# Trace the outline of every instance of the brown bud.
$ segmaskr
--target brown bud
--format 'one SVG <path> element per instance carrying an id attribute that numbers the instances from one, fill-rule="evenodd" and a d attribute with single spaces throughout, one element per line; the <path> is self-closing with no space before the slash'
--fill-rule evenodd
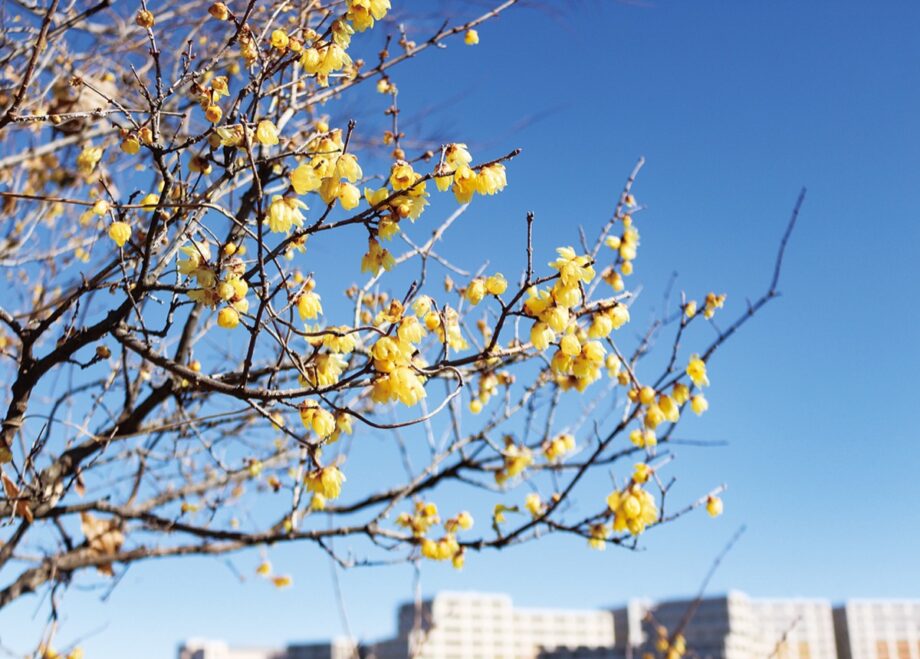
<path id="1" fill-rule="evenodd" d="M 216 2 L 210 6 L 208 10 L 209 14 L 215 19 L 223 21 L 227 20 L 230 16 L 230 12 L 227 6 L 222 2 Z"/>
<path id="2" fill-rule="evenodd" d="M 145 29 L 154 27 L 155 22 L 155 18 L 153 13 L 146 9 L 142 9 L 137 12 L 135 21 L 137 25 Z"/>

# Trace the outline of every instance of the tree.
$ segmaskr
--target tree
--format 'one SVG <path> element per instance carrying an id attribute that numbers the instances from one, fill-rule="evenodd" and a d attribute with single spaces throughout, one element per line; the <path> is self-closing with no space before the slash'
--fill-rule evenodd
<path id="1" fill-rule="evenodd" d="M 0 306 L 0 368 L 10 384 L 0 440 L 3 485 L 0 607 L 44 588 L 56 593 L 82 571 L 111 576 L 131 563 L 151 558 L 222 554 L 285 542 L 313 542 L 342 566 L 425 560 L 448 561 L 460 569 L 467 554 L 536 539 L 549 532 L 581 536 L 596 550 L 610 543 L 634 548 L 638 535 L 698 507 L 721 513 L 720 487 L 666 511 L 668 444 L 684 411 L 706 412 L 706 365 L 718 348 L 776 294 L 783 253 L 803 195 L 785 232 L 768 290 L 694 353 L 681 345 L 687 327 L 710 319 L 723 307 L 724 295 L 683 296 L 636 340 L 623 330 L 634 295 L 625 284 L 637 255 L 639 204 L 631 193 L 641 159 L 618 194 L 613 214 L 576 248 L 561 246 L 552 263 L 533 250 L 534 214 L 521 215 L 522 272 L 507 278 L 495 269 L 470 274 L 437 251 L 449 227 L 506 186 L 507 167 L 520 151 L 474 157 L 464 142 L 410 143 L 401 127 L 395 72 L 400 64 L 447 43 L 478 44 L 477 27 L 517 4 L 508 0 L 475 18 L 447 19 L 420 41 L 410 39 L 411 19 L 381 0 L 233 4 L 164 0 L 123 16 L 106 1 L 62 7 L 54 0 L 45 9 L 23 3 L 2 33 L 0 194 L 4 216 L 0 260 L 8 285 Z M 359 440 L 372 430 L 388 437 L 387 451 L 402 458 L 406 473 L 383 470 L 373 479 L 345 481 L 351 457 L 385 450 Z M 354 120 L 332 121 L 326 113 L 375 84 L 387 126 L 361 131 Z M 366 281 L 324 280 L 311 273 L 310 250 L 319 240 L 335 246 L 343 262 L 360 263 Z M 589 474 L 632 462 L 606 500 L 574 506 L 571 495 Z M 469 510 L 437 510 L 438 495 L 449 487 L 483 493 L 497 502 L 475 524 Z M 650 348 L 668 332 L 669 347 L 662 368 L 642 370 Z M 457 200 L 446 219 L 433 219 L 428 200 L 437 195 Z M 351 55 L 372 43 L 374 32 L 386 41 L 373 62 Z M 265 563 L 258 570 L 282 588 L 291 582 Z M 353 539 L 363 554 L 337 552 L 336 538 Z"/>

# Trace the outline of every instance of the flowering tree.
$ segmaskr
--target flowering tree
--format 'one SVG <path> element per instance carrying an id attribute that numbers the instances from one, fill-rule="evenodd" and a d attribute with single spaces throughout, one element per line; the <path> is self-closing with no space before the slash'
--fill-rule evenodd
<path id="1" fill-rule="evenodd" d="M 477 17 L 450 18 L 426 32 L 389 0 L 308 0 L 268 3 L 165 0 L 118 13 L 109 0 L 19 5 L 0 33 L 0 117 L 1 260 L 7 288 L 0 298 L 0 368 L 7 383 L 0 447 L 4 496 L 0 501 L 0 607 L 45 588 L 55 595 L 80 573 L 112 575 L 131 563 L 155 557 L 222 554 L 285 542 L 312 542 L 344 566 L 430 559 L 462 566 L 467 553 L 507 547 L 552 532 L 581 536 L 596 550 L 610 543 L 633 547 L 639 534 L 700 506 L 718 516 L 720 487 L 666 511 L 668 444 L 682 414 L 706 412 L 707 363 L 720 345 L 775 295 L 787 229 L 768 291 L 704 344 L 687 351 L 680 341 L 689 326 L 712 319 L 726 301 L 724 295 L 685 296 L 641 335 L 623 332 L 634 296 L 627 285 L 639 245 L 633 185 L 641 160 L 619 192 L 610 217 L 554 255 L 533 253 L 534 215 L 521 216 L 520 272 L 467 271 L 437 251 L 449 228 L 503 190 L 518 151 L 474 155 L 463 142 L 410 142 L 399 125 L 397 66 L 433 47 L 479 43 L 476 27 L 505 13 L 517 0 L 508 0 Z M 573 505 L 571 495 L 588 474 L 628 464 L 607 498 Z M 374 85 L 383 124 L 363 129 L 336 107 Z M 436 501 L 447 487 L 491 501 L 476 524 L 464 508 L 439 512 Z M 346 481 L 350 463 L 387 451 L 405 465 Z M 327 240 L 343 265 L 338 280 L 313 273 L 311 247 Z M 666 331 L 669 356 L 655 372 L 642 360 Z M 257 570 L 281 588 L 292 581 L 265 562 Z M 436 217 L 430 198 L 450 199 L 451 211 Z M 332 545 L 338 537 L 355 541 L 346 555 Z M 362 441 L 371 432 L 386 438 L 384 444 Z"/>

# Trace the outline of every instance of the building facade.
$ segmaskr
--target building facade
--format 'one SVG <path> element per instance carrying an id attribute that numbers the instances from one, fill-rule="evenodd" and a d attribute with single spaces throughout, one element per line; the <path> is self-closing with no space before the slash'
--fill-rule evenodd
<path id="1" fill-rule="evenodd" d="M 647 652 L 655 652 L 660 629 L 669 637 L 682 627 L 692 605 L 696 608 L 683 630 L 687 651 L 686 656 L 695 659 L 920 659 L 920 600 L 851 600 L 834 609 L 826 599 L 758 599 L 733 590 L 724 596 L 704 598 L 696 604 L 690 599 L 657 602 L 637 599 L 611 611 L 516 608 L 508 595 L 446 592 L 416 604 L 403 604 L 398 610 L 395 637 L 363 646 L 343 637 L 320 643 L 289 645 L 285 648 L 232 648 L 219 641 L 189 641 L 179 649 L 179 659 L 640 659 Z"/>
<path id="2" fill-rule="evenodd" d="M 614 646 L 614 617 L 613 612 L 515 608 L 507 595 L 471 593 L 441 593 L 417 606 L 411 603 L 400 606 L 397 616 L 397 637 L 371 646 L 371 653 L 378 659 L 406 659 L 410 657 L 421 659 L 533 659 L 553 653 L 557 656 L 587 656 L 588 651 L 611 650 Z"/>
<path id="3" fill-rule="evenodd" d="M 850 600 L 843 605 L 835 608 L 833 613 L 840 659 L 920 659 L 920 600 Z"/>
<path id="4" fill-rule="evenodd" d="M 798 599 L 753 599 L 740 592 L 731 592 L 724 596 L 701 599 L 683 631 L 686 644 L 696 658 L 709 659 L 837 659 L 832 610 L 829 601 Z M 638 656 L 643 652 L 654 650 L 660 627 L 670 636 L 680 629 L 693 601 L 688 599 L 655 603 L 633 602 L 626 608 L 614 612 L 621 619 L 618 625 L 630 635 L 619 646 Z"/>
<path id="5" fill-rule="evenodd" d="M 221 641 L 195 639 L 187 641 L 179 648 L 178 659 L 359 659 L 359 650 L 352 640 L 344 638 L 337 638 L 327 642 L 288 645 L 286 648 L 261 648 L 231 647 Z"/>

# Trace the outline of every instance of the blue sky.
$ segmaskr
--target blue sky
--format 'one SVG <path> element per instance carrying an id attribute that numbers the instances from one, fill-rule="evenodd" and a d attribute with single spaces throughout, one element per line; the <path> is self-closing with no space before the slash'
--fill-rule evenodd
<path id="1" fill-rule="evenodd" d="M 521 245 L 525 211 L 536 212 L 536 253 L 548 261 L 555 245 L 577 243 L 577 226 L 596 227 L 605 220 L 629 170 L 640 155 L 648 161 L 634 192 L 648 208 L 639 218 L 643 244 L 636 276 L 656 300 L 675 270 L 679 288 L 698 294 L 712 288 L 728 292 L 727 316 L 739 312 L 768 282 L 779 237 L 801 185 L 808 185 L 808 198 L 789 249 L 781 286 L 783 295 L 721 351 L 711 366 L 710 413 L 679 431 L 685 437 L 727 440 L 726 448 L 679 449 L 678 492 L 688 499 L 723 481 L 729 486 L 721 519 L 692 515 L 645 537 L 642 551 L 589 552 L 574 539 L 555 538 L 500 554 L 471 555 L 463 572 L 430 563 L 422 568 L 423 591 L 470 589 L 509 592 L 518 603 L 536 606 L 604 606 L 635 596 L 684 595 L 694 590 L 713 557 L 741 523 L 749 527 L 712 582 L 711 591 L 738 588 L 758 596 L 920 596 L 920 529 L 916 402 L 920 354 L 915 343 L 920 312 L 917 211 L 920 207 L 920 6 L 916 2 L 667 0 L 621 3 L 597 0 L 515 9 L 480 30 L 481 44 L 473 49 L 456 44 L 410 63 L 395 75 L 406 118 L 420 111 L 419 131 L 468 142 L 476 154 L 494 158 L 520 145 L 525 152 L 508 166 L 509 187 L 503 194 L 473 206 L 453 232 L 446 253 L 467 264 L 508 262 L 508 245 Z M 341 633 L 327 560 L 311 546 L 272 550 L 272 563 L 295 576 L 296 587 L 280 592 L 263 583 L 240 583 L 223 561 L 198 559 L 133 566 L 104 605 L 97 591 L 67 593 L 62 639 L 81 637 L 88 657 L 115 658 L 132 646 L 134 657 L 170 657 L 178 640 L 195 634 L 249 645 L 322 638 Z M 340 575 L 353 633 L 369 640 L 391 632 L 397 602 L 412 596 L 412 569 L 401 567 Z M 13 648 L 25 641 L 38 600 L 26 599 L 0 615 L 0 641 Z M 259 555 L 233 559 L 248 575 Z"/>

